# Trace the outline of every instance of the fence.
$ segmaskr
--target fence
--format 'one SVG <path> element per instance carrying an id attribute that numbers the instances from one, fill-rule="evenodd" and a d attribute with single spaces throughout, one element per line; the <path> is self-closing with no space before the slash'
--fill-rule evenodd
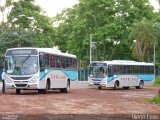
<path id="1" fill-rule="evenodd" d="M 78 70 L 78 80 L 83 81 L 87 81 L 88 79 L 89 70 L 87 69 L 83 69 L 85 70 Z"/>
<path id="2" fill-rule="evenodd" d="M 3 71 L 3 67 L 0 67 L 0 80 L 2 80 L 1 76 Z"/>

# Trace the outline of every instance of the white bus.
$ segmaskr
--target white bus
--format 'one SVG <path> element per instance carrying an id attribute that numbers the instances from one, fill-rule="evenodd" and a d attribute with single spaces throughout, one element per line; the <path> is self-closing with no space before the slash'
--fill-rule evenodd
<path id="1" fill-rule="evenodd" d="M 61 93 L 62 92 L 69 92 L 70 88 L 70 82 L 78 79 L 77 63 L 76 56 L 71 54 L 65 53 L 63 53 L 59 50 L 54 50 L 51 48 L 12 48 L 7 50 L 5 54 L 5 73 L 4 77 L 6 89 L 16 89 L 16 94 L 20 94 L 22 89 L 23 90 L 27 90 L 32 89 L 38 90 L 39 93 L 46 93 L 48 89 L 49 90 L 54 89 L 59 89 Z"/>
<path id="2" fill-rule="evenodd" d="M 135 87 L 138 89 L 142 89 L 144 85 L 152 85 L 154 82 L 154 64 L 152 63 L 140 62 L 130 61 L 118 60 L 114 60 L 112 61 L 95 61 L 91 62 L 90 67 L 90 72 L 88 78 L 88 82 L 89 86 L 98 86 L 99 89 L 101 89 L 104 87 L 112 87 L 113 89 L 117 89 L 118 87 L 122 87 L 125 89 L 129 89 L 129 87 Z"/>

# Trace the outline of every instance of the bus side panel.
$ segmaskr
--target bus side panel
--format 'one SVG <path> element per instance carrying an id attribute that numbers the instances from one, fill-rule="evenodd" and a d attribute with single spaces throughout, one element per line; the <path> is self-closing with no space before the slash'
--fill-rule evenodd
<path id="1" fill-rule="evenodd" d="M 45 87 L 47 83 L 47 78 L 50 82 L 50 88 L 65 88 L 67 85 L 67 81 L 68 77 L 60 70 L 46 69 L 45 72 L 41 72 L 40 75 L 40 85 L 42 88 L 46 88 Z"/>
<path id="2" fill-rule="evenodd" d="M 138 77 L 140 77 L 143 81 L 144 79 L 144 85 L 148 86 L 153 85 L 155 81 L 154 78 L 154 74 L 147 74 L 143 75 L 138 75 Z"/>
<path id="3" fill-rule="evenodd" d="M 114 85 L 115 81 L 119 81 L 119 85 L 120 87 L 127 86 L 138 86 L 141 79 L 142 80 L 144 81 L 144 85 L 152 85 L 154 82 L 154 75 L 119 75 L 115 77 L 108 77 L 107 87 L 114 87 Z"/>
<path id="4" fill-rule="evenodd" d="M 44 89 L 46 85 L 47 79 L 51 80 L 50 81 L 50 88 L 66 88 L 67 84 L 67 80 L 69 79 L 70 80 L 77 80 L 78 78 L 78 73 L 77 71 L 63 70 L 58 70 L 48 69 L 44 72 L 41 72 L 40 75 L 40 83 L 39 81 L 40 85 L 39 83 L 40 88 Z"/>
<path id="5" fill-rule="evenodd" d="M 39 80 L 38 89 L 45 89 L 46 87 L 46 76 L 44 71 L 41 71 L 39 74 L 39 78 L 40 76 Z"/>
<path id="6" fill-rule="evenodd" d="M 78 80 L 78 71 L 74 70 L 63 70 L 63 73 L 67 75 L 65 76 L 69 76 L 67 77 L 72 81 Z"/>
<path id="7" fill-rule="evenodd" d="M 119 87 L 130 86 L 138 86 L 139 85 L 139 81 L 141 80 L 139 77 L 131 75 L 118 75 L 115 77 L 111 77 L 113 78 L 108 79 L 108 83 L 107 86 L 110 87 L 114 87 L 115 82 L 118 81 L 119 83 Z"/>

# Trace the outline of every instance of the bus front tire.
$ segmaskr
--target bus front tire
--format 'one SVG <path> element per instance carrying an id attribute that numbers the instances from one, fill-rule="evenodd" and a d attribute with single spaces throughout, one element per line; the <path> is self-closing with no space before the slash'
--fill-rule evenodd
<path id="1" fill-rule="evenodd" d="M 130 88 L 128 87 L 123 87 L 124 90 L 128 90 Z"/>
<path id="2" fill-rule="evenodd" d="M 114 84 L 114 85 L 113 89 L 116 90 L 119 86 L 119 82 L 117 80 Z"/>
<path id="3" fill-rule="evenodd" d="M 136 89 L 143 89 L 144 85 L 144 82 L 142 80 L 139 82 L 139 86 L 136 86 Z"/>
<path id="4" fill-rule="evenodd" d="M 67 85 L 67 87 L 65 88 L 61 88 L 60 91 L 62 93 L 68 93 L 70 90 L 70 82 L 68 80 Z"/>
<path id="5" fill-rule="evenodd" d="M 18 96 L 21 92 L 21 90 L 20 89 L 16 89 L 16 94 L 18 94 Z"/>
<path id="6" fill-rule="evenodd" d="M 102 88 L 101 84 L 99 87 L 98 85 L 98 89 L 102 89 Z"/>
<path id="7" fill-rule="evenodd" d="M 38 93 L 41 94 L 42 94 L 44 90 L 42 89 L 38 89 Z"/>
<path id="8" fill-rule="evenodd" d="M 47 92 L 50 88 L 50 84 L 49 80 L 47 80 L 46 87 L 46 89 L 43 89 L 43 94 L 46 94 Z"/>

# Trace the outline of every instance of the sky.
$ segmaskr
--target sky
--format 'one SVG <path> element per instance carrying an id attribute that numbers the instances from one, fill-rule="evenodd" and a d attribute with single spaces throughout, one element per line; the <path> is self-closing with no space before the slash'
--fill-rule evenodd
<path id="1" fill-rule="evenodd" d="M 155 10 L 158 10 L 159 9 L 159 5 L 157 1 L 155 0 L 150 0 L 150 3 L 154 6 Z"/>
<path id="2" fill-rule="evenodd" d="M 63 9 L 67 8 L 71 8 L 73 5 L 78 4 L 79 0 L 35 0 L 35 4 L 40 6 L 45 12 L 46 10 L 46 15 L 50 17 L 52 17 L 56 16 L 56 14 L 61 12 Z M 157 2 L 155 1 L 157 0 L 150 0 L 151 4 L 154 6 L 155 10 L 158 10 L 158 6 L 159 7 Z M 1 5 L 5 0 L 0 0 Z M 0 13 L 0 17 L 1 19 L 1 15 Z"/>
<path id="3" fill-rule="evenodd" d="M 52 17 L 56 16 L 56 14 L 61 12 L 62 10 L 66 8 L 70 8 L 74 5 L 78 3 L 78 0 L 35 0 L 35 4 L 39 5 L 41 8 L 45 10 L 47 15 L 50 17 Z M 156 0 L 150 0 L 151 3 L 157 11 L 158 8 L 158 2 L 157 4 Z"/>
<path id="4" fill-rule="evenodd" d="M 49 17 L 53 17 L 57 15 L 56 14 L 61 12 L 62 10 L 66 8 L 69 8 L 74 7 L 72 6 L 78 3 L 78 0 L 35 0 L 35 4 L 38 5 L 43 9 L 44 9 Z"/>

